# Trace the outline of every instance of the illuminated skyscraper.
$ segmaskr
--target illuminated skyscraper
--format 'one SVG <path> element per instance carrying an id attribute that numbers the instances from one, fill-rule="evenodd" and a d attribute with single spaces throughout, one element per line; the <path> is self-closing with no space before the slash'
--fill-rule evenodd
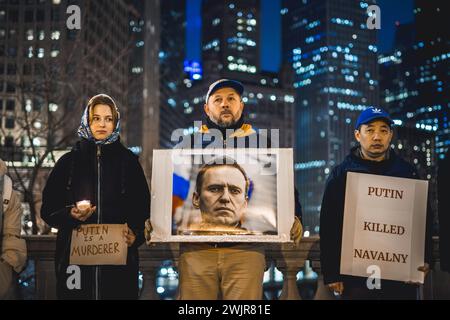
<path id="1" fill-rule="evenodd" d="M 209 70 L 211 76 L 219 72 L 225 76 L 228 72 L 239 71 L 234 74 L 242 73 L 244 79 L 249 79 L 248 75 L 255 74 L 260 71 L 259 54 L 260 24 L 260 0 L 235 1 L 229 0 L 204 0 L 202 6 L 203 31 L 202 46 L 202 56 L 204 68 Z"/>
<path id="2" fill-rule="evenodd" d="M 397 34 L 393 52 L 380 56 L 379 60 L 381 80 L 382 104 L 406 125 L 414 127 L 420 130 L 431 132 L 436 134 L 435 150 L 439 158 L 443 158 L 446 151 L 450 145 L 450 117 L 448 59 L 450 59 L 448 28 L 442 27 L 446 25 L 443 7 L 439 7 L 439 2 L 417 0 L 414 11 L 415 17 L 415 22 L 408 25 L 401 25 L 397 27 Z M 429 167 L 434 165 L 427 160 Z"/>
<path id="3" fill-rule="evenodd" d="M 314 234 L 319 231 L 319 213 L 326 179 L 332 168 L 341 162 L 354 144 L 354 125 L 360 112 L 370 106 L 379 106 L 376 30 L 368 30 L 367 25 L 367 7 L 375 1 L 299 0 L 284 0 L 282 4 L 283 40 L 283 60 L 291 65 L 295 73 L 293 85 L 296 90 L 295 122 L 296 146 L 296 182 L 305 214 L 304 219 L 305 227 Z"/>

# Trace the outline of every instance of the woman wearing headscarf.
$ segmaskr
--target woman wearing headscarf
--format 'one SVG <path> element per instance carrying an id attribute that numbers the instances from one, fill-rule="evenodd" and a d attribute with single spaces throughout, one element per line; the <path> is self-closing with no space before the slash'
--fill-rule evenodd
<path id="1" fill-rule="evenodd" d="M 79 140 L 71 151 L 61 157 L 50 174 L 43 192 L 43 201 L 40 215 L 49 225 L 58 229 L 55 258 L 55 269 L 57 277 L 57 295 L 59 299 L 138 299 L 138 248 L 144 241 L 143 233 L 144 223 L 150 212 L 150 200 L 148 186 L 141 166 L 137 157 L 120 143 L 120 115 L 116 105 L 112 98 L 102 93 L 91 98 L 83 113 L 78 131 Z M 80 279 L 75 279 L 78 268 L 69 267 L 69 259 L 72 231 L 82 224 L 127 224 L 124 236 L 128 249 L 126 265 L 120 266 L 101 265 L 95 266 L 78 266 L 80 271 Z M 91 206 L 84 209 L 77 208 L 76 202 L 89 199 Z"/>

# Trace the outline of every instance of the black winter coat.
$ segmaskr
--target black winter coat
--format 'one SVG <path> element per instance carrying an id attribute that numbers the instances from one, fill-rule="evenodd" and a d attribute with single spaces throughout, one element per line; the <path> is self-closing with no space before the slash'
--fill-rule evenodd
<path id="1" fill-rule="evenodd" d="M 94 271 L 98 268 L 99 287 L 100 299 L 138 299 L 138 248 L 144 241 L 143 231 L 145 221 L 150 212 L 150 199 L 148 186 L 141 166 L 136 156 L 122 145 L 119 140 L 111 144 L 99 146 L 85 139 L 81 139 L 71 151 L 63 156 L 56 164 L 48 179 L 43 192 L 43 201 L 41 211 L 41 216 L 49 225 L 58 229 L 55 259 L 55 269 L 57 277 L 57 294 L 59 299 L 93 299 L 95 290 Z M 83 223 L 88 224 L 97 223 L 98 210 L 84 223 L 71 217 L 70 212 L 71 207 L 79 200 L 88 200 L 99 208 L 97 201 L 97 149 L 100 149 L 101 179 L 100 193 L 101 203 L 100 223 L 111 224 L 122 224 L 127 223 L 136 235 L 136 241 L 128 250 L 127 262 L 126 266 L 80 266 L 81 272 L 81 289 L 68 290 L 66 283 L 67 279 L 71 274 L 67 274 L 72 230 Z"/>
<path id="2" fill-rule="evenodd" d="M 449 195 L 450 185 L 450 147 L 446 155 L 445 159 L 440 161 L 438 175 L 438 190 L 439 212 L 439 220 L 440 234 L 439 238 L 440 254 L 440 269 L 444 271 L 450 272 L 450 199 Z"/>
<path id="3" fill-rule="evenodd" d="M 389 159 L 379 162 L 365 160 L 356 155 L 358 147 L 354 147 L 342 163 L 333 169 L 327 181 L 321 207 L 320 220 L 320 252 L 321 268 L 323 275 L 325 284 L 337 282 L 351 283 L 364 286 L 367 278 L 361 278 L 348 276 L 340 274 L 340 266 L 343 220 L 347 172 L 354 172 L 388 176 L 395 177 L 419 179 L 416 169 L 410 164 L 401 158 L 391 149 Z M 432 214 L 428 209 L 427 217 L 425 255 L 425 262 L 431 263 L 431 240 Z M 389 281 L 389 284 L 398 283 L 394 281 Z M 383 279 L 382 283 L 388 282 Z"/>

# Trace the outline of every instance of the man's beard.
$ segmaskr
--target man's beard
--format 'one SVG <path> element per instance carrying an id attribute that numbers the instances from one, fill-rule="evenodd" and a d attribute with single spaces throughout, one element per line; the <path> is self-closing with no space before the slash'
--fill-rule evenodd
<path id="1" fill-rule="evenodd" d="M 234 116 L 230 113 L 227 113 L 231 115 L 231 119 L 229 120 L 223 120 L 221 116 L 223 115 L 221 114 L 216 122 L 217 125 L 222 128 L 226 128 L 232 126 L 237 122 Z"/>

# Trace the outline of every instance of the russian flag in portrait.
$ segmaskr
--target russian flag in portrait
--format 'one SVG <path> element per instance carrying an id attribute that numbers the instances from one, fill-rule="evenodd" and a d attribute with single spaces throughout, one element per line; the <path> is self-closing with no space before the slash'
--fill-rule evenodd
<path id="1" fill-rule="evenodd" d="M 176 211 L 179 207 L 182 207 L 187 198 L 189 194 L 190 186 L 189 176 L 189 172 L 186 172 L 181 166 L 177 168 L 176 166 L 173 173 L 173 179 L 172 202 L 172 215 L 174 215 Z"/>

